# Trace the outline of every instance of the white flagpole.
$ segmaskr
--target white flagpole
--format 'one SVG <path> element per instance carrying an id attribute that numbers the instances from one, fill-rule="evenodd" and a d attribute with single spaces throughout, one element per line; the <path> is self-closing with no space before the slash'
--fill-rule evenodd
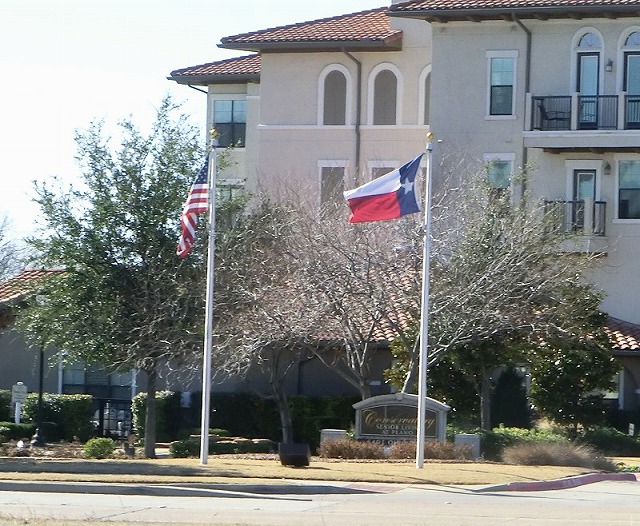
<path id="1" fill-rule="evenodd" d="M 427 136 L 426 155 L 425 200 L 423 259 L 421 313 L 420 340 L 419 371 L 418 400 L 417 436 L 416 449 L 416 468 L 421 469 L 424 465 L 425 428 L 426 420 L 425 415 L 427 388 L 428 334 L 429 300 L 430 229 L 431 223 L 431 190 L 432 166 L 433 134 L 429 132 Z"/>
<path id="2" fill-rule="evenodd" d="M 201 427 L 200 464 L 207 464 L 209 445 L 209 426 L 212 358 L 212 331 L 213 309 L 214 277 L 215 231 L 215 195 L 217 166 L 216 165 L 216 153 L 217 139 L 212 136 L 212 146 L 209 154 L 208 177 L 208 204 L 209 214 L 208 257 L 205 314 L 205 328 L 202 377 L 202 406 Z"/>

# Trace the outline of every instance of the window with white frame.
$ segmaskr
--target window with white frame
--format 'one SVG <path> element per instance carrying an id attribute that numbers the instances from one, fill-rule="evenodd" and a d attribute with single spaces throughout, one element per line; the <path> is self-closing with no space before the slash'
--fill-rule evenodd
<path id="1" fill-rule="evenodd" d="M 320 182 L 320 200 L 321 212 L 323 215 L 333 212 L 344 205 L 344 198 L 343 193 L 345 189 L 345 179 L 346 161 L 322 161 L 318 163 Z"/>
<path id="2" fill-rule="evenodd" d="M 246 131 L 246 100 L 232 100 L 214 100 L 214 113 L 213 118 L 214 126 L 219 135 L 218 138 L 218 145 L 224 148 L 232 146 L 241 147 L 245 147 Z"/>
<path id="3" fill-rule="evenodd" d="M 397 101 L 398 93 L 397 78 L 393 71 L 386 69 L 383 69 L 375 76 L 374 91 L 373 125 L 395 125 L 397 122 Z"/>
<path id="4" fill-rule="evenodd" d="M 513 116 L 515 111 L 516 64 L 517 52 L 513 51 L 507 51 L 503 52 L 491 52 L 487 53 L 488 66 L 488 115 L 497 117 L 502 116 Z"/>
<path id="5" fill-rule="evenodd" d="M 373 180 L 389 173 L 397 168 L 397 163 L 393 161 L 383 160 L 378 160 L 376 161 L 369 161 L 368 165 L 369 167 L 370 179 Z"/>
<path id="6" fill-rule="evenodd" d="M 618 219 L 640 219 L 640 160 L 620 160 L 618 163 Z"/>
<path id="7" fill-rule="evenodd" d="M 419 119 L 420 124 L 428 125 L 430 117 L 429 113 L 430 95 L 431 73 L 431 66 L 427 66 L 421 74 L 419 84 Z"/>
<path id="8" fill-rule="evenodd" d="M 501 154 L 486 154 L 484 157 L 485 165 L 485 169 L 487 176 L 487 183 L 491 189 L 500 190 L 504 190 L 509 188 L 513 174 L 515 155 L 507 153 Z"/>
<path id="9" fill-rule="evenodd" d="M 623 38 L 621 50 L 622 68 L 622 91 L 626 92 L 625 117 L 625 128 L 630 129 L 640 129 L 640 32 L 637 27 L 627 28 L 626 34 L 621 35 Z"/>
<path id="10" fill-rule="evenodd" d="M 344 73 L 340 70 L 334 69 L 327 74 L 324 79 L 323 106 L 323 118 L 322 123 L 325 125 L 345 125 L 346 121 L 347 87 L 347 79 Z"/>
<path id="11" fill-rule="evenodd" d="M 321 205 L 325 205 L 330 203 L 334 204 L 343 201 L 344 183 L 344 167 L 335 167 L 325 166 L 321 168 Z"/>

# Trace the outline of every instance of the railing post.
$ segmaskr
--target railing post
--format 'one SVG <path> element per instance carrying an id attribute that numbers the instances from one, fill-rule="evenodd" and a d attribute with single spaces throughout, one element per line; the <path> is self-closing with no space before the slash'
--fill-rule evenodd
<path id="1" fill-rule="evenodd" d="M 617 129 L 622 130 L 626 128 L 626 117 L 625 119 L 626 111 L 626 92 L 619 92 L 618 95 L 618 112 Z"/>
<path id="2" fill-rule="evenodd" d="M 571 94 L 571 117 L 570 130 L 577 130 L 578 126 L 579 119 L 578 110 L 579 105 L 578 104 L 578 94 L 579 93 L 575 92 Z"/>
<path id="3" fill-rule="evenodd" d="M 584 208 L 583 235 L 593 235 L 594 205 L 594 198 L 584 198 Z"/>
<path id="4" fill-rule="evenodd" d="M 525 95 L 525 113 L 524 117 L 525 131 L 531 131 L 532 129 L 533 118 L 532 103 L 532 96 L 530 92 Z"/>

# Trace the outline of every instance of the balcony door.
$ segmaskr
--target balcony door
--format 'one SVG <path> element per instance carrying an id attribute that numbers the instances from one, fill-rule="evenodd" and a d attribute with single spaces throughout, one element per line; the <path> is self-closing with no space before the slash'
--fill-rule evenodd
<path id="1" fill-rule="evenodd" d="M 627 93 L 627 128 L 640 129 L 640 53 L 636 52 L 629 52 L 625 54 L 625 65 L 624 78 L 625 90 Z"/>
<path id="2" fill-rule="evenodd" d="M 584 228 L 585 209 L 586 205 L 592 207 L 596 197 L 596 169 L 576 169 L 573 173 L 573 191 L 571 212 L 571 219 L 574 230 L 580 230 Z M 591 216 L 590 212 L 588 215 Z"/>
<path id="3" fill-rule="evenodd" d="M 599 53 L 578 53 L 578 83 L 577 90 L 579 94 L 579 125 L 580 129 L 597 128 L 598 105 L 599 81 L 599 63 L 600 57 Z"/>

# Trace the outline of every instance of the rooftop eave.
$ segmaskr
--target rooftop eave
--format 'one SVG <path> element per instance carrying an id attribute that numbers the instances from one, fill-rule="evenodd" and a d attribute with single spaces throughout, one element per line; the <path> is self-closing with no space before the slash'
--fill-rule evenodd
<path id="1" fill-rule="evenodd" d="M 639 357 L 640 355 L 640 350 L 634 349 L 622 350 L 624 349 L 615 349 L 615 347 L 612 351 L 612 355 L 615 357 Z"/>
<path id="2" fill-rule="evenodd" d="M 402 48 L 402 37 L 397 38 L 390 38 L 383 41 L 379 40 L 335 41 L 315 41 L 293 42 L 262 42 L 248 43 L 250 42 L 239 43 L 231 42 L 218 44 L 219 48 L 265 53 L 335 52 L 339 52 L 343 50 L 356 51 L 400 51 Z"/>
<path id="3" fill-rule="evenodd" d="M 635 17 L 640 16 L 640 11 L 637 6 L 612 6 L 581 8 L 568 8 L 564 6 L 556 6 L 552 7 L 497 8 L 489 9 L 424 9 L 411 11 L 391 10 L 387 13 L 390 17 L 413 18 L 423 19 L 428 22 L 437 22 L 444 23 L 456 21 L 473 21 L 478 22 L 492 20 L 509 20 L 514 17 L 522 19 L 535 19 L 542 20 L 567 18 L 572 19 L 595 18 L 607 18 L 612 19 L 626 17 Z"/>
<path id="4" fill-rule="evenodd" d="M 190 85 L 203 86 L 205 87 L 212 84 L 232 84 L 255 83 L 259 83 L 260 79 L 260 74 L 218 74 L 216 75 L 186 75 L 170 76 L 166 78 L 182 85 Z"/>

